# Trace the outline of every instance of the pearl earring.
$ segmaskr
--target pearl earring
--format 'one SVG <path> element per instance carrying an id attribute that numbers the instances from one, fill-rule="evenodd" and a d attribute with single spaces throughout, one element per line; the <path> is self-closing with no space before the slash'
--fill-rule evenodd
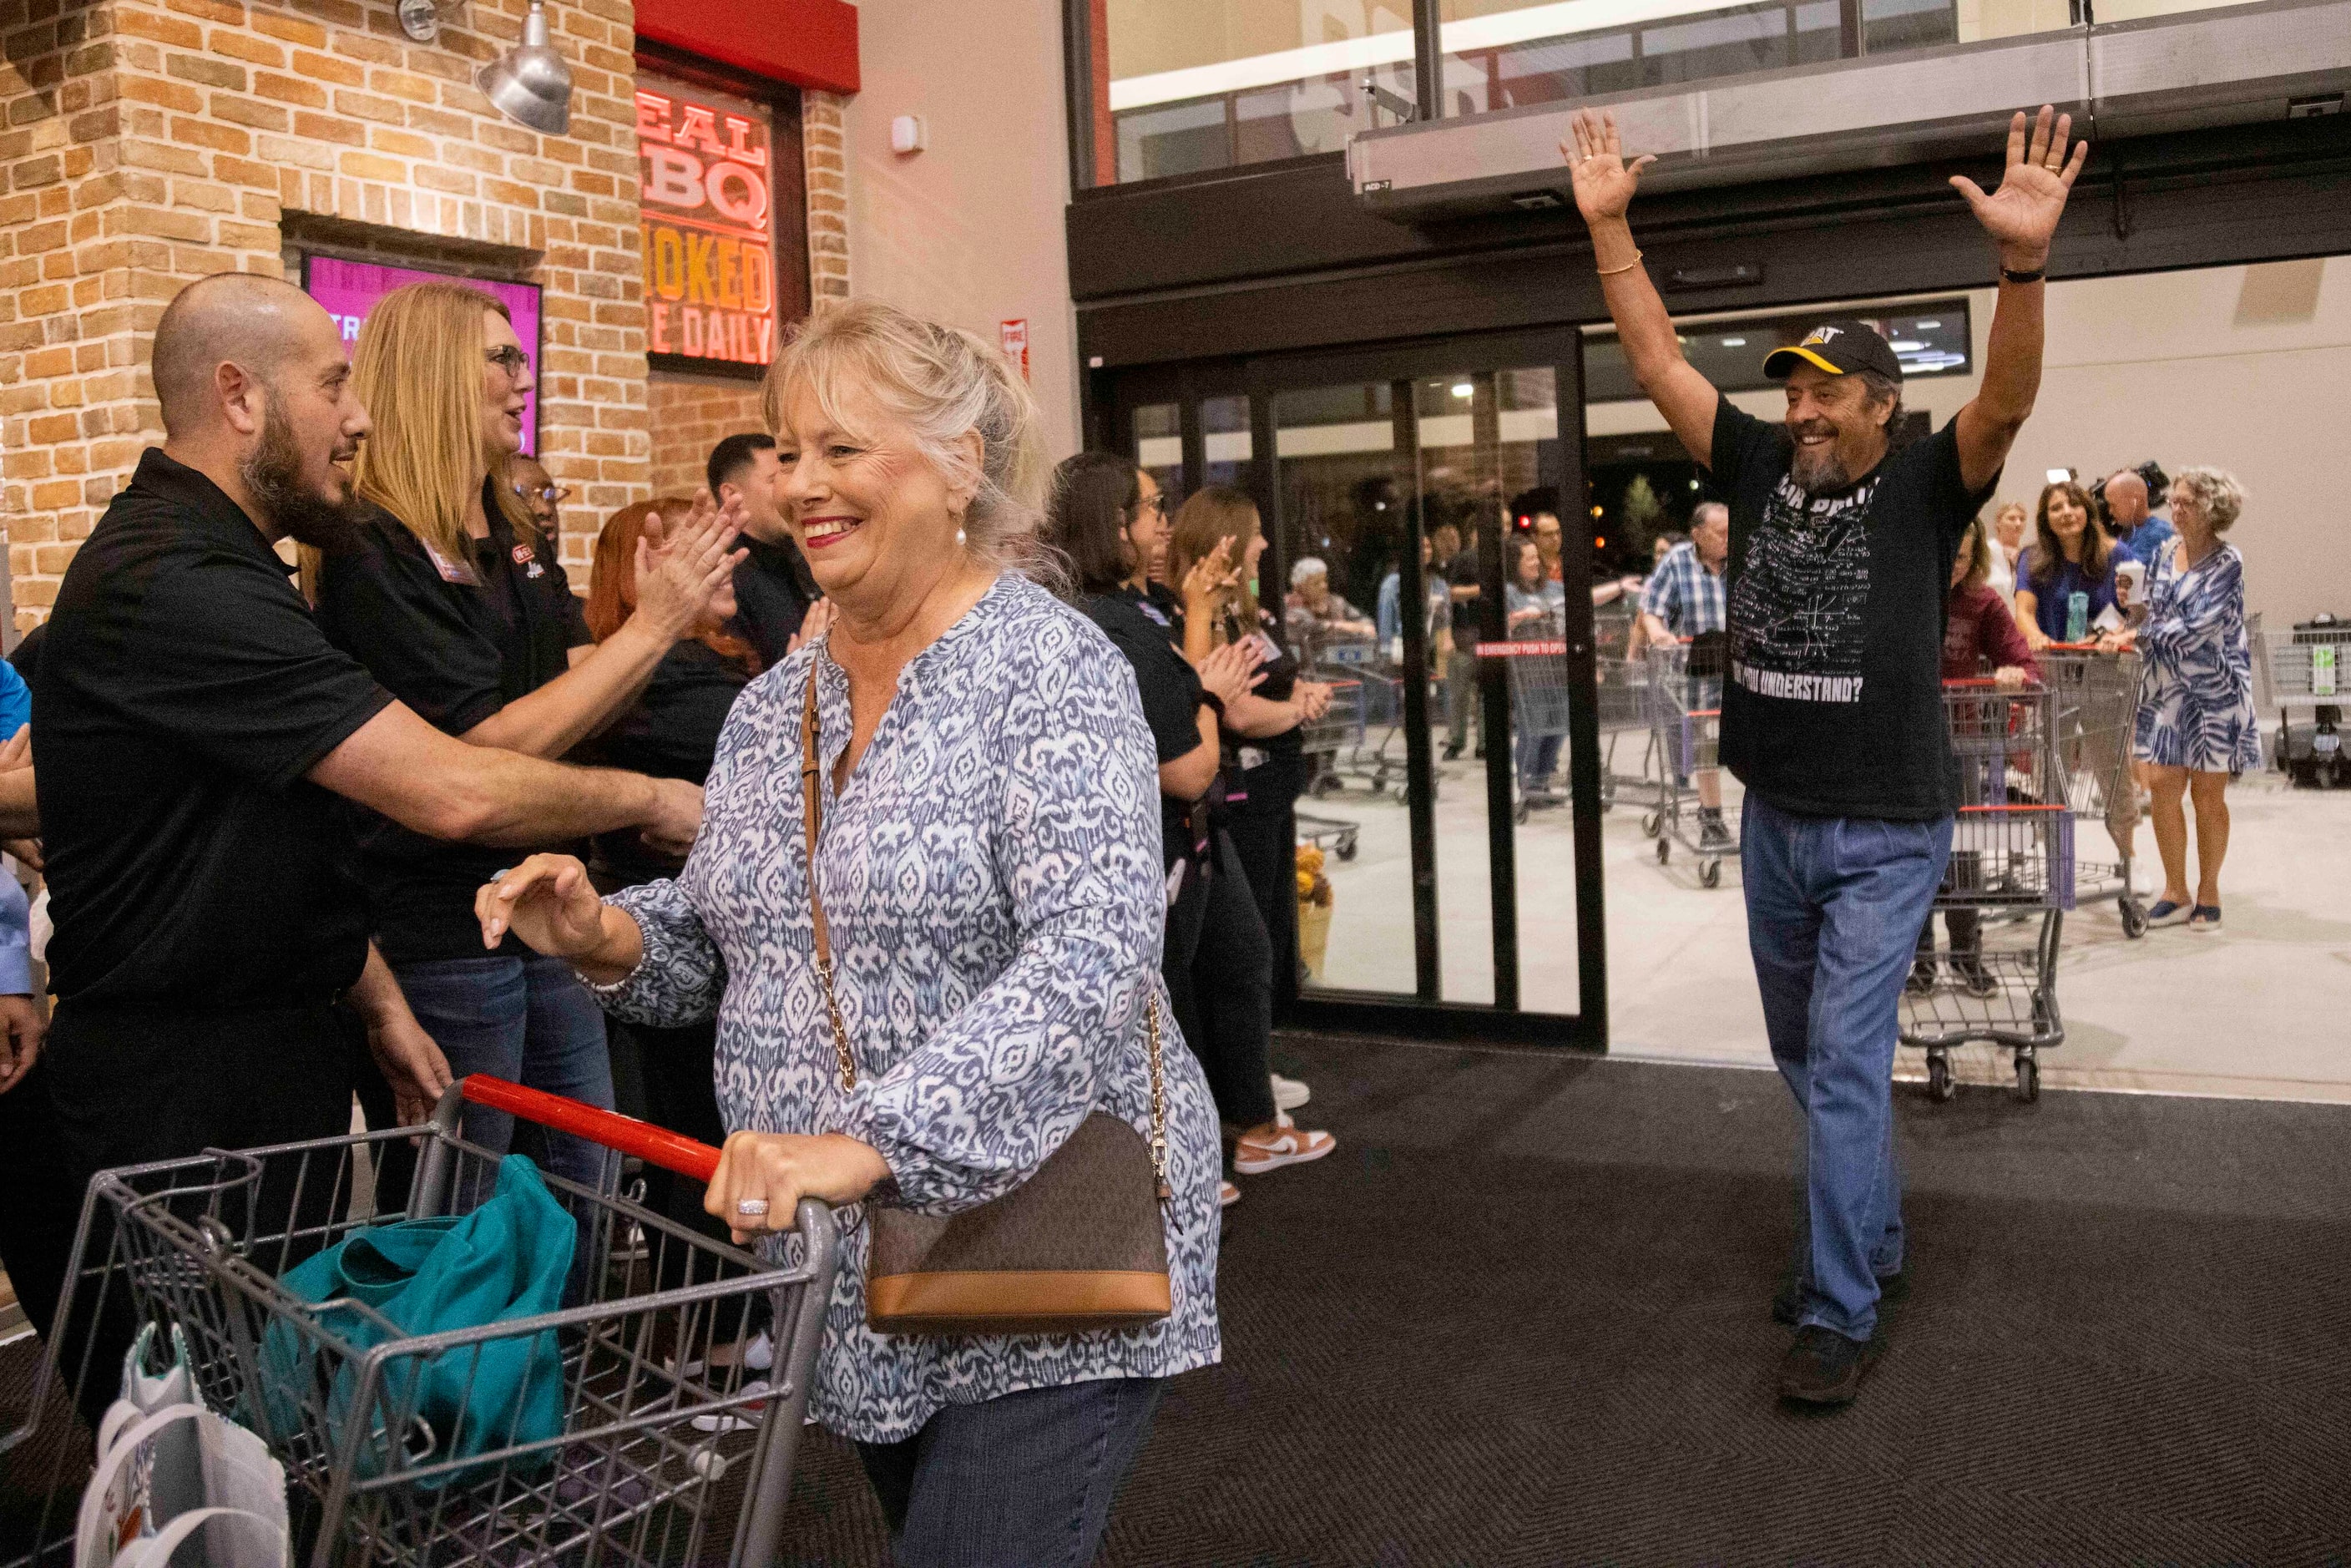
<path id="1" fill-rule="evenodd" d="M 964 547 L 967 542 L 967 535 L 964 528 L 958 527 L 956 536 L 958 548 Z"/>

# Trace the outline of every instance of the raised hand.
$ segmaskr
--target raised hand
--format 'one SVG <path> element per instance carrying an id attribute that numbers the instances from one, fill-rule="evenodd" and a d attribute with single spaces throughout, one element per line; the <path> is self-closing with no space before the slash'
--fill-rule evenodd
<path id="1" fill-rule="evenodd" d="M 1576 204 L 1588 224 L 1624 217 L 1635 194 L 1640 172 L 1656 158 L 1646 154 L 1627 164 L 1623 155 L 1621 139 L 1612 111 L 1579 110 L 1571 123 L 1571 141 L 1562 142 L 1560 150 L 1569 165 Z"/>
<path id="2" fill-rule="evenodd" d="M 549 956 L 574 958 L 593 954 L 603 936 L 603 905 L 590 881 L 584 865 L 573 856 L 544 852 L 533 854 L 477 891 L 474 905 L 486 947 L 495 948 L 510 929 L 537 952 Z"/>
<path id="3" fill-rule="evenodd" d="M 2067 155 L 2072 117 L 2054 113 L 2053 106 L 2043 105 L 2028 128 L 2027 116 L 2020 110 L 2012 119 L 2007 141 L 2005 174 L 1998 190 L 1988 196 L 1977 183 L 1963 176 L 1952 176 L 1949 183 L 1966 198 L 1980 224 L 2001 246 L 2002 264 L 2018 270 L 2033 270 L 2045 263 L 2053 233 L 2072 187 L 2085 161 L 2089 142 L 2077 141 Z"/>

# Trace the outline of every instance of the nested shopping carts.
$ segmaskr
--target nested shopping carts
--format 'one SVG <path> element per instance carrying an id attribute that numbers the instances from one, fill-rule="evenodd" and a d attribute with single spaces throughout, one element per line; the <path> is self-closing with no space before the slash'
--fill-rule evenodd
<path id="1" fill-rule="evenodd" d="M 1569 733 L 1572 699 L 1566 643 L 1554 617 L 1544 617 L 1528 630 L 1533 632 L 1504 644 L 1483 644 L 1481 653 L 1503 653 L 1510 700 L 1513 761 L 1517 788 L 1514 820 L 1522 825 L 1534 809 L 1562 806 L 1568 800 L 1568 782 L 1560 762 Z"/>
<path id="2" fill-rule="evenodd" d="M 1902 1008 L 1901 1040 L 1926 1049 L 1930 1095 L 1945 1101 L 1955 1092 L 1949 1053 L 1957 1046 L 1981 1041 L 2012 1050 L 2017 1092 L 2029 1102 L 2039 1095 L 2037 1051 L 2061 1043 L 2064 1035 L 2054 988 L 2064 915 L 2076 894 L 2075 815 L 2064 794 L 2061 694 L 2046 685 L 2003 686 L 1991 678 L 1945 682 L 1944 715 L 1962 778 L 1949 869 L 1919 944 Z M 1949 930 L 1949 948 L 1938 959 L 1932 938 L 1938 917 Z"/>
<path id="3" fill-rule="evenodd" d="M 410 1567 L 773 1563 L 839 1252 L 834 1223 L 824 1205 L 803 1202 L 784 1264 L 705 1237 L 612 1194 L 547 1176 L 546 1187 L 580 1227 L 570 1307 L 484 1326 L 412 1335 L 366 1304 L 304 1302 L 279 1281 L 287 1270 L 383 1218 L 365 1197 L 383 1150 L 419 1131 L 396 1129 L 102 1172 L 86 1199 L 68 1293 L 20 1441 L 43 1421 L 71 1421 L 53 1390 L 110 1397 L 136 1323 L 176 1324 L 204 1403 L 256 1430 L 287 1470 L 300 1551 L 313 1568 L 375 1563 Z M 431 1218 L 494 1180 L 497 1158 L 458 1134 L 464 1103 L 487 1104 L 706 1179 L 718 1152 L 639 1123 L 493 1080 L 472 1078 L 445 1094 L 424 1136 L 406 1215 Z M 28 1568 L 70 1564 L 88 1445 L 61 1440 Z M 765 1384 L 738 1382 L 747 1352 L 764 1313 L 775 1354 Z"/>
<path id="4" fill-rule="evenodd" d="M 1316 797 L 1343 789 L 1350 781 L 1361 783 L 1375 794 L 1392 789 L 1400 801 L 1407 795 L 1406 765 L 1399 745 L 1403 711 L 1401 681 L 1384 666 L 1374 637 L 1328 633 L 1321 639 L 1308 677 L 1332 685 L 1332 702 L 1322 719 L 1305 728 L 1302 737 L 1308 768 L 1306 790 Z"/>
<path id="5" fill-rule="evenodd" d="M 2328 613 L 2294 626 L 2286 642 L 2258 638 L 2267 654 L 2264 664 L 2278 717 L 2272 760 L 2294 784 L 2308 788 L 2329 789 L 2351 786 L 2351 759 L 2344 754 L 2341 734 L 2343 708 L 2351 698 L 2351 628 Z"/>
<path id="6" fill-rule="evenodd" d="M 1719 885 L 1721 859 L 1739 854 L 1739 839 L 1718 810 L 1709 818 L 1699 804 L 1698 782 L 1709 774 L 1718 778 L 1723 662 L 1719 636 L 1694 642 L 1685 639 L 1649 645 L 1646 692 L 1656 770 L 1656 806 L 1643 817 L 1642 830 L 1656 840 L 1658 863 L 1668 864 L 1676 843 L 1698 858 L 1700 882 L 1709 889 Z"/>
<path id="7" fill-rule="evenodd" d="M 2126 936 L 2137 939 L 2147 930 L 2145 907 L 2132 886 L 2130 848 L 2140 810 L 2140 794 L 2131 764 L 2143 661 L 2136 651 L 2105 652 L 2087 644 L 2051 644 L 2037 655 L 2053 705 L 2052 735 L 2057 764 L 2056 789 L 2080 823 L 2103 823 L 2108 831 L 2101 838 L 2077 831 L 2076 894 L 2082 899 L 2115 898 Z"/>

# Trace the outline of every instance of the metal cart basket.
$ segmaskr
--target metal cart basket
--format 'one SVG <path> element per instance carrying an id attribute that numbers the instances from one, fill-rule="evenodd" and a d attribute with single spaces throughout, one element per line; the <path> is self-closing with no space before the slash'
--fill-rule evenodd
<path id="1" fill-rule="evenodd" d="M 1649 646 L 1647 692 L 1652 729 L 1652 746 L 1659 767 L 1655 808 L 1643 818 L 1643 831 L 1656 840 L 1657 862 L 1668 864 L 1676 842 L 1699 860 L 1700 882 L 1708 888 L 1719 886 L 1721 860 L 1739 855 L 1739 841 L 1726 816 L 1719 840 L 1708 842 L 1698 811 L 1697 775 L 1719 768 L 1722 669 L 1720 639 L 1698 643 L 1681 640 Z"/>
<path id="2" fill-rule="evenodd" d="M 20 1442 L 43 1417 L 70 1421 L 50 1390 L 67 1378 L 110 1392 L 131 1330 L 142 1321 L 179 1327 L 204 1401 L 256 1430 L 286 1468 L 298 1552 L 312 1564 L 480 1565 L 773 1563 L 839 1255 L 834 1219 L 823 1204 L 804 1202 L 774 1261 L 683 1228 L 630 1200 L 547 1175 L 546 1188 L 580 1226 L 572 1283 L 561 1310 L 476 1328 L 413 1335 L 365 1305 L 300 1301 L 278 1278 L 291 1266 L 382 1219 L 442 1216 L 492 1184 L 498 1158 L 458 1133 L 465 1103 L 498 1109 L 707 1181 L 718 1152 L 644 1124 L 479 1075 L 447 1091 L 429 1124 L 107 1170 L 94 1178 L 84 1206 L 68 1297 Z M 86 1443 L 62 1440 L 32 1553 L 18 1562 L 42 1568 L 71 1562 L 75 1508 L 89 1459 Z M 378 1213 L 366 1193 L 389 1143 L 422 1134 L 423 1149 L 404 1215 Z M 526 1436 L 519 1426 L 541 1375 L 559 1378 L 560 1431 Z M 493 1398 L 485 1367 L 518 1344 L 537 1356 L 524 1388 Z M 738 1372 L 762 1308 L 773 1335 L 774 1364 L 764 1385 Z"/>
<path id="3" fill-rule="evenodd" d="M 2043 683 L 2054 698 L 2053 738 L 2059 765 L 2058 791 L 2042 799 L 2066 800 L 2078 823 L 2102 823 L 2117 830 L 2137 819 L 2137 783 L 2131 766 L 2142 663 L 2137 652 L 2105 653 L 2089 645 L 2052 644 L 2038 653 Z M 2076 893 L 2086 899 L 2115 898 L 2126 937 L 2142 937 L 2147 930 L 2145 907 L 2131 886 L 2127 831 L 2095 836 L 2077 831 Z"/>
<path id="4" fill-rule="evenodd" d="M 2064 796 L 2057 736 L 2058 694 L 2044 686 L 2002 687 L 1991 679 L 1946 682 L 1943 694 L 1947 726 L 1959 764 L 1961 789 L 1949 867 L 1933 907 L 1949 931 L 1949 952 L 1938 962 L 1930 915 L 1902 1004 L 1900 1039 L 1927 1051 L 1929 1093 L 1939 1102 L 1954 1094 L 1949 1052 L 1956 1046 L 1979 1040 L 2011 1049 L 2018 1092 L 2029 1102 L 2039 1095 L 2037 1052 L 2064 1039 L 2054 986 L 2064 914 L 2075 896 L 2075 819 Z M 2022 941 L 1986 942 L 1986 926 L 2022 931 Z"/>

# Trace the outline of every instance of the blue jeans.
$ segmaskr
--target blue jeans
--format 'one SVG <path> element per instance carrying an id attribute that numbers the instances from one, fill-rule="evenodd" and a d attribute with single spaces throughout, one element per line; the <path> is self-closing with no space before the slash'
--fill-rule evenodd
<path id="1" fill-rule="evenodd" d="M 1522 789 L 1540 789 L 1547 784 L 1555 769 L 1563 737 L 1556 734 L 1538 736 L 1521 732 L 1516 738 L 1516 761 Z"/>
<path id="2" fill-rule="evenodd" d="M 1952 840 L 1952 819 L 1914 823 L 1873 819 L 1799 817 L 1778 810 L 1750 792 L 1744 800 L 1740 859 L 1751 946 L 1772 1056 L 1804 1119 L 1803 1212 L 1798 1237 L 1797 1278 L 1804 1297 L 1800 1321 L 1865 1341 L 1875 1332 L 1879 1278 L 1900 1270 L 1903 1256 L 1899 1166 L 1895 1146 L 1891 1084 L 1899 1000 L 1919 930 L 1944 874 Z"/>
<path id="3" fill-rule="evenodd" d="M 893 1562 L 900 1568 L 1089 1568 L 1099 1551 L 1115 1495 L 1143 1445 L 1165 1387 L 1164 1378 L 1114 1378 L 1016 1392 L 976 1404 L 946 1406 L 909 1438 L 888 1444 L 859 1443 L 860 1456 L 891 1531 Z"/>
<path id="4" fill-rule="evenodd" d="M 567 962 L 531 954 L 431 961 L 394 967 L 396 978 L 421 1026 L 439 1046 L 457 1078 L 479 1071 L 606 1109 L 614 1108 L 614 1094 L 604 1018 L 598 1004 Z M 600 1185 L 610 1151 L 593 1143 L 549 1132 L 546 1166 L 556 1174 L 593 1188 Z M 476 1106 L 467 1108 L 465 1127 L 467 1139 L 501 1155 L 512 1145 L 513 1117 Z"/>

